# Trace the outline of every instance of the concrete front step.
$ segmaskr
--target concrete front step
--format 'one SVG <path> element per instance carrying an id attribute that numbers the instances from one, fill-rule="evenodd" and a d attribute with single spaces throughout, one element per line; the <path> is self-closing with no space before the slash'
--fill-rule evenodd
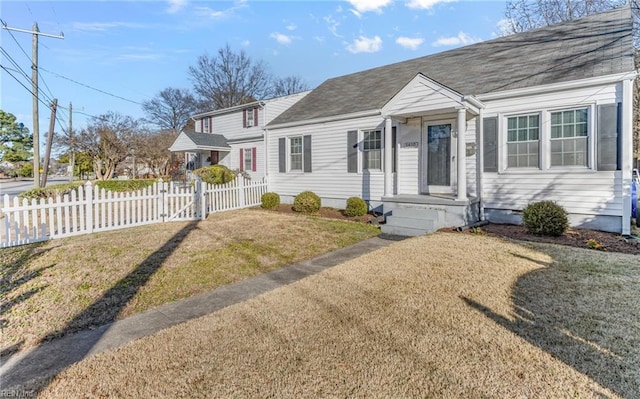
<path id="1" fill-rule="evenodd" d="M 444 215 L 444 211 L 436 209 L 426 209 L 407 207 L 398 207 L 393 209 L 392 207 L 391 212 L 394 217 L 410 218 L 415 219 L 421 219 L 432 220 L 437 221 L 442 219 Z"/>
<path id="2" fill-rule="evenodd" d="M 397 216 L 395 209 L 392 215 L 386 218 L 386 225 L 398 226 L 403 227 L 426 230 L 424 231 L 428 232 L 432 232 L 436 230 L 436 221 L 432 219 L 423 218 L 415 217 L 405 217 Z"/>
<path id="3" fill-rule="evenodd" d="M 422 229 L 413 228 L 397 226 L 385 224 L 381 226 L 381 232 L 384 234 L 399 236 L 405 236 L 409 237 L 414 236 L 422 236 L 428 233 L 426 230 Z"/>

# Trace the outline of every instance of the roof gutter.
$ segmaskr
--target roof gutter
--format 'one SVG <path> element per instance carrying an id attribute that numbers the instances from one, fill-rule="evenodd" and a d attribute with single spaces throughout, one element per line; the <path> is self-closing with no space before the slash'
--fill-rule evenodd
<path id="1" fill-rule="evenodd" d="M 639 71 L 635 70 L 618 74 L 607 75 L 598 77 L 543 85 L 482 94 L 475 95 L 476 100 L 484 101 L 510 98 L 515 97 L 561 91 L 605 84 L 613 83 L 636 78 Z"/>
<path id="2" fill-rule="evenodd" d="M 373 116 L 380 116 L 382 113 L 380 109 L 363 111 L 346 114 L 342 114 L 319 118 L 280 123 L 278 124 L 268 125 L 268 129 L 275 129 L 284 128 L 307 125 L 320 123 L 324 123 L 343 120 L 366 117 Z"/>

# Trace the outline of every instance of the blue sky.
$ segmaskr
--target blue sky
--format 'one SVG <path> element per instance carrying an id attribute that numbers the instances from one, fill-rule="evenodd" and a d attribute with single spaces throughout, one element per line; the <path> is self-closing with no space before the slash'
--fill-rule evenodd
<path id="1" fill-rule="evenodd" d="M 29 30 L 36 21 L 42 33 L 64 34 L 64 40 L 40 37 L 39 54 L 41 97 L 45 103 L 56 97 L 60 105 L 66 107 L 73 102 L 73 129 L 85 127 L 89 116 L 114 111 L 137 118 L 144 116 L 139 103 L 152 97 L 166 87 L 192 88 L 187 70 L 204 53 L 211 55 L 228 43 L 234 51 L 243 50 L 254 59 L 265 61 L 275 76 L 298 75 L 313 88 L 329 78 L 434 53 L 496 37 L 504 14 L 505 3 L 501 1 L 411 0 L 287 1 L 200 1 L 180 0 L 158 1 L 4 1 L 0 2 L 0 17 L 7 26 Z M 32 128 L 32 95 L 12 77 L 9 72 L 30 89 L 31 85 L 24 72 L 30 77 L 31 35 L 1 29 L 0 65 L 10 70 L 0 70 L 0 108 L 17 116 L 19 121 Z M 40 132 L 43 137 L 48 127 L 49 110 L 40 104 Z M 69 115 L 67 109 L 60 109 L 56 131 L 68 125 Z"/>

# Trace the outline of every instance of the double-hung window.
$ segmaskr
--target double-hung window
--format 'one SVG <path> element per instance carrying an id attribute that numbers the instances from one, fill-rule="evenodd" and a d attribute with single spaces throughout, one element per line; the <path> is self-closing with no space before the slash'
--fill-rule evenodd
<path id="1" fill-rule="evenodd" d="M 290 171 L 303 171 L 303 144 L 301 135 L 296 137 L 290 137 Z"/>
<path id="2" fill-rule="evenodd" d="M 203 121 L 203 130 L 201 130 L 205 133 L 209 133 L 210 131 L 210 118 L 208 117 L 204 117 L 202 121 Z"/>
<path id="3" fill-rule="evenodd" d="M 254 109 L 248 109 L 246 113 L 246 127 L 250 127 L 255 126 L 254 119 Z"/>
<path id="4" fill-rule="evenodd" d="M 370 131 L 364 131 L 363 144 L 363 170 L 382 170 L 381 130 L 372 130 Z"/>
<path id="5" fill-rule="evenodd" d="M 587 123 L 588 115 L 587 108 L 579 108 L 581 109 L 566 110 L 550 113 L 550 144 L 551 166 L 588 166 L 588 128 Z"/>
<path id="6" fill-rule="evenodd" d="M 253 152 L 252 148 L 245 148 L 247 149 L 243 149 L 244 153 L 243 160 L 244 165 L 244 169 L 242 170 L 249 171 L 253 170 Z"/>
<path id="7" fill-rule="evenodd" d="M 539 114 L 533 114 L 529 115 L 520 115 L 507 118 L 507 168 L 538 168 L 540 164 L 539 162 L 540 132 L 540 118 Z"/>

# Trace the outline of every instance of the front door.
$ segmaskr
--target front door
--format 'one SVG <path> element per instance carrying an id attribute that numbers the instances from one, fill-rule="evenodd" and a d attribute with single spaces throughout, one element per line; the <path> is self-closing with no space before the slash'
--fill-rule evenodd
<path id="1" fill-rule="evenodd" d="M 452 133 L 454 127 L 452 122 L 425 122 L 423 125 L 421 155 L 421 191 L 426 194 L 437 193 L 451 193 L 453 184 L 454 174 L 454 157 L 452 153 L 454 139 Z"/>

